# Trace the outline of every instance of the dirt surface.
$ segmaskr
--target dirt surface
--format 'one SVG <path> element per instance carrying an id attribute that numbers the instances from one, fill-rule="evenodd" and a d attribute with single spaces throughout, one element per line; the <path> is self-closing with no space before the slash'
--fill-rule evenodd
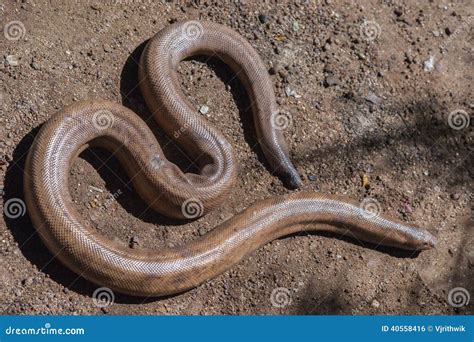
<path id="1" fill-rule="evenodd" d="M 458 308 L 448 302 L 451 289 L 463 287 L 461 294 L 474 294 L 474 250 L 472 204 L 474 132 L 470 123 L 473 114 L 474 10 L 471 1 L 308 1 L 255 3 L 249 0 L 228 2 L 208 1 L 167 2 L 163 1 L 85 1 L 81 6 L 72 2 L 20 1 L 5 0 L 1 6 L 2 35 L 0 41 L 1 142 L 0 177 L 4 213 L 0 222 L 0 312 L 4 314 L 467 314 L 473 314 L 473 301 Z M 174 20 L 203 19 L 225 24 L 245 36 L 261 55 L 269 69 L 280 106 L 292 116 L 285 133 L 293 159 L 304 181 L 302 189 L 344 195 L 359 200 L 373 198 L 385 214 L 425 227 L 438 238 L 438 248 L 417 254 L 373 246 L 327 234 L 300 234 L 270 242 L 224 274 L 186 293 L 166 298 L 137 298 L 115 294 L 113 304 L 103 307 L 94 302 L 94 292 L 98 287 L 68 270 L 47 251 L 23 209 L 23 170 L 26 153 L 41 124 L 64 106 L 83 99 L 102 98 L 125 104 L 146 120 L 160 140 L 168 157 L 186 171 L 193 164 L 154 124 L 137 87 L 137 62 L 146 40 Z M 240 162 L 238 183 L 227 201 L 216 211 L 190 224 L 169 220 L 147 208 L 130 185 L 128 177 L 110 152 L 92 149 L 84 152 L 72 168 L 69 186 L 79 212 L 93 222 L 101 233 L 135 248 L 170 246 L 188 242 L 260 199 L 290 192 L 269 171 L 255 137 L 247 95 L 230 70 L 219 61 L 197 58 L 180 63 L 181 86 L 197 109 L 210 108 L 205 116 L 228 137 Z"/>

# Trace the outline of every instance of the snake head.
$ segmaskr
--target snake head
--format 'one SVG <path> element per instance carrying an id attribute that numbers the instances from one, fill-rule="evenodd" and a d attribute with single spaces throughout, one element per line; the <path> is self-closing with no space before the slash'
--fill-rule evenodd
<path id="1" fill-rule="evenodd" d="M 420 229 L 417 235 L 418 235 L 417 240 L 417 250 L 424 250 L 431 249 L 436 247 L 437 240 L 436 239 L 432 234 L 425 230 Z"/>
<path id="2" fill-rule="evenodd" d="M 401 223 L 396 222 L 392 222 L 393 227 L 389 235 L 383 239 L 383 244 L 405 249 L 417 251 L 426 250 L 431 249 L 436 247 L 436 239 L 431 233 L 426 230 L 413 225 L 408 225 Z"/>

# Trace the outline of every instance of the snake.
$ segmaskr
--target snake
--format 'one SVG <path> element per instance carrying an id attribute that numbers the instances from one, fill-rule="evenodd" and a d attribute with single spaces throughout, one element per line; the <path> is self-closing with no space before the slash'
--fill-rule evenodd
<path id="1" fill-rule="evenodd" d="M 213 22 L 190 20 L 175 22 L 165 27 L 149 40 L 140 57 L 138 72 L 139 86 L 149 111 L 160 127 L 196 164 L 196 172 L 186 172 L 166 158 L 157 139 L 143 119 L 123 105 L 101 99 L 88 99 L 75 102 L 60 110 L 43 123 L 30 148 L 25 162 L 24 189 L 25 200 L 30 218 L 41 239 L 54 257 L 71 270 L 94 283 L 128 295 L 157 297 L 181 293 L 196 287 L 226 271 L 257 249 L 273 240 L 299 232 L 327 231 L 374 244 L 419 251 L 435 247 L 436 239 L 429 231 L 367 209 L 359 203 L 339 196 L 299 190 L 303 182 L 290 157 L 270 75 L 257 51 L 245 38 L 230 28 Z M 68 177 L 73 164 L 82 151 L 92 146 L 106 149 L 114 155 L 129 176 L 135 190 L 149 207 L 170 218 L 195 220 L 215 209 L 230 195 L 236 182 L 238 166 L 231 143 L 201 115 L 184 93 L 179 81 L 178 66 L 182 60 L 201 55 L 219 59 L 229 67 L 243 85 L 250 100 L 257 138 L 272 173 L 287 188 L 289 193 L 258 201 L 201 236 L 178 246 L 154 248 L 134 248 L 106 237 L 78 212 L 68 187 Z"/>

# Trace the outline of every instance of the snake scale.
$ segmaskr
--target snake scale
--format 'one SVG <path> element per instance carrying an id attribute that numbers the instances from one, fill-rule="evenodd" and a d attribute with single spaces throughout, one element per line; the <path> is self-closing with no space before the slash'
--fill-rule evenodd
<path id="1" fill-rule="evenodd" d="M 435 239 L 428 231 L 377 214 L 372 216 L 358 203 L 337 197 L 310 192 L 294 192 L 288 195 L 267 199 L 252 205 L 204 235 L 184 245 L 156 250 L 143 248 L 133 249 L 102 236 L 76 209 L 68 189 L 68 177 L 72 164 L 80 153 L 90 146 L 100 146 L 114 153 L 129 176 L 140 197 L 156 211 L 171 218 L 197 218 L 216 208 L 230 193 L 237 177 L 237 165 L 232 148 L 223 135 L 198 114 L 181 89 L 177 73 L 178 64 L 183 59 L 197 55 L 215 56 L 230 67 L 244 86 L 250 99 L 258 140 L 271 168 L 288 189 L 297 189 L 302 182 L 289 157 L 282 131 L 278 125 L 278 112 L 272 83 L 265 66 L 255 49 L 241 36 L 229 28 L 212 22 L 184 21 L 169 25 L 150 39 L 142 54 L 139 69 L 139 84 L 147 105 L 159 125 L 185 152 L 198 166 L 198 173 L 185 173 L 166 158 L 155 137 L 146 124 L 135 113 L 121 105 L 103 100 L 88 100 L 75 103 L 61 110 L 44 123 L 31 146 L 26 162 L 24 182 L 25 198 L 29 214 L 38 233 L 53 255 L 75 272 L 91 281 L 122 293 L 143 296 L 159 296 L 177 293 L 190 289 L 227 270 L 253 251 L 272 240 L 295 232 L 324 230 L 349 235 L 364 241 L 411 250 L 434 248 Z"/>

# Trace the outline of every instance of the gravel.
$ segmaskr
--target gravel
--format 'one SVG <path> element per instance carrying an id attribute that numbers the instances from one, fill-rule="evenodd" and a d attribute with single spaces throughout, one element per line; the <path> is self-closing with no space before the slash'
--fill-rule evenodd
<path id="1" fill-rule="evenodd" d="M 25 156 L 40 125 L 62 108 L 82 99 L 101 98 L 125 104 L 147 121 L 170 160 L 189 172 L 195 172 L 188 156 L 166 138 L 151 119 L 136 81 L 138 54 L 132 52 L 171 21 L 200 18 L 224 24 L 246 37 L 259 53 L 274 86 L 280 109 L 292 114 L 292 124 L 284 130 L 290 155 L 300 173 L 306 175 L 301 190 L 335 194 L 352 199 L 357 203 L 368 197 L 376 199 L 384 214 L 424 227 L 437 236 L 438 248 L 416 254 L 393 249 L 380 249 L 337 234 L 299 234 L 273 241 L 249 255 L 230 270 L 192 290 L 175 296 L 142 300 L 116 294 L 116 302 L 103 311 L 93 304 L 92 294 L 98 286 L 80 278 L 53 257 L 36 234 L 27 214 L 16 219 L 0 218 L 0 297 L 2 314 L 152 314 L 472 314 L 473 307 L 452 308 L 446 298 L 452 287 L 464 287 L 473 295 L 472 253 L 474 244 L 470 228 L 472 180 L 470 127 L 454 131 L 449 124 L 449 113 L 462 109 L 472 116 L 472 71 L 469 33 L 463 23 L 471 9 L 466 2 L 452 2 L 445 9 L 431 2 L 360 1 L 234 2 L 92 1 L 89 7 L 59 1 L 53 5 L 34 6 L 33 2 L 4 2 L 2 16 L 6 22 L 20 19 L 27 29 L 23 40 L 1 40 L 0 89 L 2 96 L 0 116 L 0 182 L 2 206 L 10 198 L 24 199 L 22 187 Z M 86 150 L 72 166 L 68 186 L 77 211 L 105 237 L 129 247 L 157 249 L 182 245 L 192 241 L 259 200 L 290 193 L 268 167 L 257 141 L 250 111 L 251 103 L 234 73 L 218 63 L 204 59 L 182 61 L 179 70 L 179 81 L 192 106 L 229 140 L 239 166 L 237 184 L 217 210 L 194 222 L 171 221 L 152 211 L 138 196 L 122 166 L 111 154 L 98 149 Z M 299 290 L 288 307 L 274 308 L 269 297 L 277 286 Z M 367 172 L 371 187 L 362 186 L 361 175 Z M 375 22 L 370 32 L 361 24 Z M 89 184 L 104 190 L 91 192 Z M 424 72 L 426 60 L 430 71 Z"/>

